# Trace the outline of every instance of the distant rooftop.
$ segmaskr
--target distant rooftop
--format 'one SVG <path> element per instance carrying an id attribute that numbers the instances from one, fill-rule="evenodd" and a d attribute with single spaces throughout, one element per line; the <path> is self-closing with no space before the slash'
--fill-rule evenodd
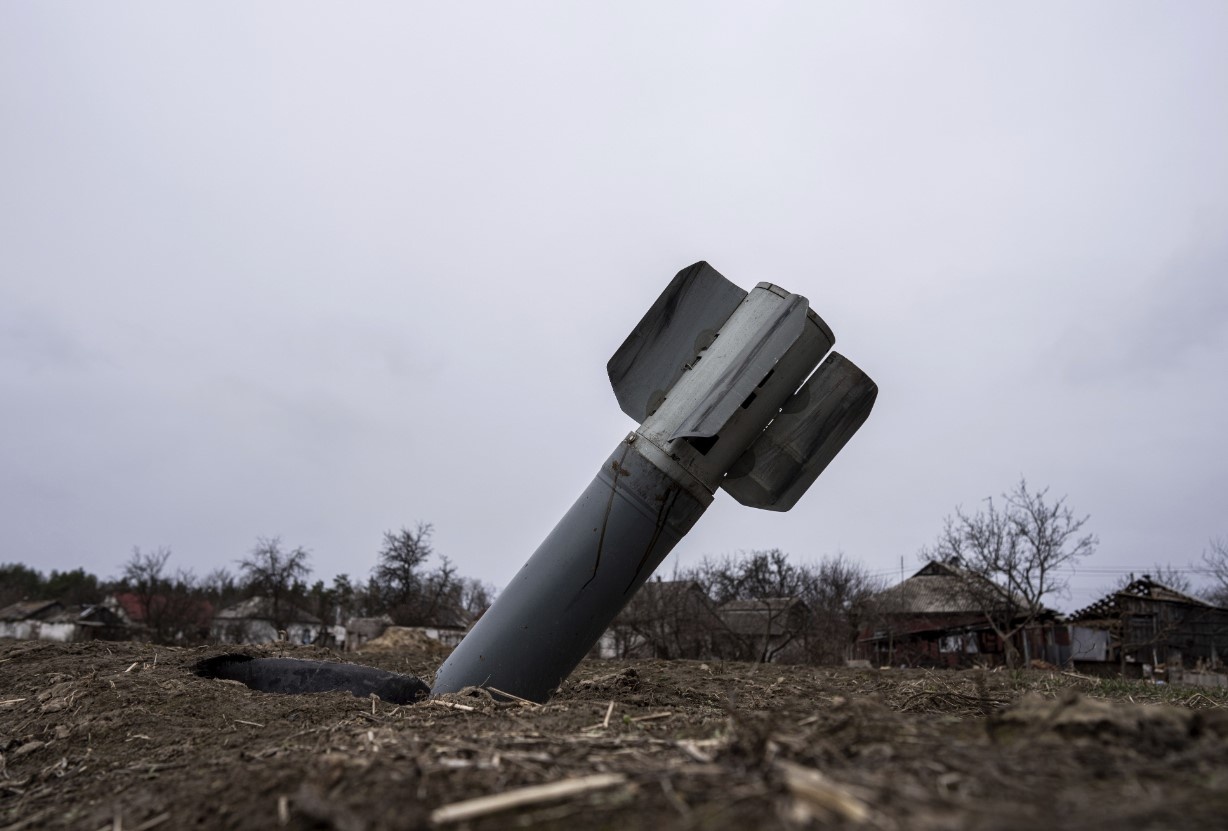
<path id="1" fill-rule="evenodd" d="M 1141 598 L 1206 608 L 1215 608 L 1211 604 L 1153 580 L 1147 574 L 1141 578 L 1133 581 L 1126 586 L 1109 594 L 1092 604 L 1071 614 L 1068 619 L 1072 621 L 1085 621 L 1110 619 L 1119 617 L 1126 608 L 1125 601 Z"/>

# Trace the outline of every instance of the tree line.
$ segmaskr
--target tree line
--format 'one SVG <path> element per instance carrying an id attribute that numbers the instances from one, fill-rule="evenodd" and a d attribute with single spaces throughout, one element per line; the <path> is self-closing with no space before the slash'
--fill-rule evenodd
<path id="1" fill-rule="evenodd" d="M 325 625 L 338 624 L 355 617 L 388 617 L 394 624 L 409 626 L 449 624 L 462 626 L 485 609 L 493 597 L 493 587 L 477 579 L 461 575 L 449 559 L 434 550 L 432 525 L 420 522 L 414 527 L 385 532 L 371 573 L 365 580 L 340 573 L 329 583 L 321 579 L 312 580 L 311 556 L 307 548 L 286 546 L 279 537 L 260 537 L 234 569 L 218 568 L 199 576 L 190 568 L 173 566 L 171 548 L 164 545 L 148 551 L 135 546 L 116 579 L 102 579 L 80 568 L 67 572 L 53 571 L 46 575 L 24 564 L 0 564 L 0 608 L 22 600 L 56 599 L 70 606 L 99 604 L 110 595 L 130 594 L 150 640 L 163 643 L 201 641 L 209 636 L 211 612 L 253 597 L 263 597 L 276 628 L 284 628 L 300 610 L 315 616 Z"/>
<path id="2" fill-rule="evenodd" d="M 833 664 L 854 656 L 857 639 L 871 631 L 906 631 L 918 611 L 910 599 L 887 592 L 885 581 L 841 554 L 812 565 L 795 563 L 777 549 L 705 561 L 692 568 L 676 569 L 670 582 L 650 583 L 629 605 L 607 637 L 607 652 L 622 656 L 682 657 L 769 661 L 782 656 L 815 664 Z M 1014 487 L 971 511 L 958 507 L 944 521 L 936 540 L 918 551 L 921 562 L 938 561 L 948 577 L 946 607 L 967 610 L 999 639 L 1008 666 L 1019 666 L 1023 658 L 1016 644 L 1022 632 L 1050 614 L 1049 603 L 1067 592 L 1074 567 L 1097 550 L 1098 538 L 1087 530 L 1089 516 L 1076 513 L 1065 498 L 1053 496 L 1048 488 L 1034 489 L 1022 477 Z M 1148 576 L 1174 590 L 1228 609 L 1228 542 L 1215 538 L 1198 563 L 1184 569 L 1157 564 Z M 1210 585 L 1197 592 L 1187 574 L 1194 571 L 1210 578 Z M 1105 591 L 1124 589 L 1135 577 L 1131 575 Z"/>
<path id="3" fill-rule="evenodd" d="M 312 579 L 309 551 L 288 546 L 277 537 L 259 538 L 233 571 L 222 567 L 200 577 L 190 569 L 171 567 L 171 548 L 134 549 L 117 579 L 102 580 L 80 568 L 46 575 L 21 564 L 0 565 L 0 607 L 22 599 L 57 599 L 69 605 L 99 603 L 107 594 L 128 593 L 135 597 L 151 640 L 166 642 L 202 639 L 210 632 L 202 609 L 220 609 L 251 597 L 264 597 L 279 629 L 300 609 L 331 625 L 356 617 L 386 616 L 397 625 L 465 625 L 483 612 L 493 599 L 493 586 L 461 575 L 450 560 L 434 550 L 430 523 L 385 532 L 373 567 L 366 580 L 339 573 L 330 583 Z M 675 568 L 671 581 L 654 580 L 633 598 L 606 639 L 615 654 L 650 654 L 657 657 L 707 657 L 767 661 L 782 657 L 814 663 L 837 663 L 851 656 L 859 636 L 871 627 L 887 625 L 891 612 L 880 599 L 887 583 L 842 553 L 813 564 L 792 562 L 784 552 L 776 549 L 704 560 L 690 568 Z M 1014 637 L 1048 611 L 1045 602 L 1067 590 L 1072 568 L 1095 551 L 1099 540 L 1085 529 L 1090 517 L 1077 514 L 1066 501 L 1021 481 L 973 512 L 959 507 L 945 521 L 934 543 L 919 550 L 919 559 L 940 561 L 962 578 L 959 589 L 1003 643 L 1008 663 L 1018 664 Z M 1202 597 L 1217 606 L 1228 607 L 1228 542 L 1216 538 L 1191 569 L 1212 578 Z M 1183 593 L 1193 593 L 1185 571 L 1158 564 L 1151 574 L 1160 582 Z"/>
<path id="4" fill-rule="evenodd" d="M 784 551 L 774 549 L 704 559 L 696 566 L 675 569 L 669 581 L 658 579 L 647 584 L 629 603 L 606 635 L 605 653 L 620 657 L 716 659 L 764 662 L 779 660 L 817 664 L 840 664 L 852 655 L 858 636 L 874 613 L 876 595 L 886 587 L 884 581 L 841 553 L 814 564 L 793 562 Z"/>

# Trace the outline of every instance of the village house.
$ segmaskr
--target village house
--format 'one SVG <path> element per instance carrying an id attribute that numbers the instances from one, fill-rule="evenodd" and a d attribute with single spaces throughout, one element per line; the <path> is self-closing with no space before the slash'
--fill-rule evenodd
<path id="1" fill-rule="evenodd" d="M 717 608 L 717 614 L 723 626 L 718 635 L 717 651 L 723 656 L 749 661 L 790 663 L 805 660 L 805 639 L 810 617 L 810 608 L 798 597 L 771 597 L 756 599 L 728 601 Z"/>
<path id="2" fill-rule="evenodd" d="M 1074 666 L 1082 671 L 1099 674 L 1121 674 L 1130 678 L 1156 674 L 1173 675 L 1175 670 L 1220 670 L 1228 653 L 1228 610 L 1175 590 L 1145 575 L 1069 616 Z"/>
<path id="3" fill-rule="evenodd" d="M 1010 624 L 1012 628 L 1026 618 L 1021 600 L 1009 605 L 1005 591 L 988 580 L 949 563 L 930 561 L 910 577 L 872 598 L 873 623 L 864 630 L 858 642 L 858 656 L 880 666 L 966 666 L 976 664 L 997 664 L 1004 663 L 1006 648 L 990 622 L 988 614 L 1011 617 L 1005 610 L 1018 609 Z M 1054 625 L 1057 613 L 1046 609 L 1031 625 L 1013 636 L 1013 645 L 1025 661 L 1040 660 L 1063 666 L 1070 657 L 1070 643 L 1065 628 Z"/>
<path id="4" fill-rule="evenodd" d="M 701 586 L 696 581 L 675 581 L 653 580 L 643 585 L 611 623 L 594 649 L 594 656 L 604 658 L 631 659 L 651 658 L 668 659 L 701 659 L 713 657 L 715 650 L 715 641 L 724 625 Z"/>
<path id="5" fill-rule="evenodd" d="M 377 617 L 357 617 L 348 619 L 344 626 L 344 639 L 338 646 L 348 651 L 360 651 L 364 644 L 382 635 L 387 628 L 393 624 L 391 617 L 385 614 Z"/>
<path id="6" fill-rule="evenodd" d="M 127 638 L 133 640 L 155 640 L 161 642 L 194 642 L 206 640 L 211 632 L 214 607 L 209 601 L 186 594 L 169 596 L 161 593 L 142 595 L 136 592 L 127 591 L 110 595 L 103 600 L 103 605 L 118 617 L 128 629 Z"/>
<path id="7" fill-rule="evenodd" d="M 211 632 L 213 639 L 221 643 L 269 643 L 282 639 L 280 633 L 284 632 L 286 641 L 299 644 L 317 643 L 331 634 L 331 627 L 326 626 L 319 618 L 287 602 L 275 605 L 271 597 L 255 596 L 219 611 L 213 617 Z"/>
<path id="8" fill-rule="evenodd" d="M 419 625 L 407 628 L 417 630 L 427 637 L 437 641 L 449 647 L 456 647 L 463 639 L 471 623 L 469 618 L 464 611 L 451 604 L 444 604 L 435 610 L 434 614 Z"/>
<path id="9" fill-rule="evenodd" d="M 90 605 L 70 608 L 55 600 L 22 601 L 0 609 L 0 637 L 19 639 L 74 642 L 98 639 L 103 640 L 119 640 L 126 637 L 126 630 L 121 620 L 108 609 L 100 605 Z"/>

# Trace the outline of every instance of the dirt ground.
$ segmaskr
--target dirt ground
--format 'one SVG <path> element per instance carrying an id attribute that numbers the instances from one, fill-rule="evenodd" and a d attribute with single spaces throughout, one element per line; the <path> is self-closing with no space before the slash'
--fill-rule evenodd
<path id="1" fill-rule="evenodd" d="M 131 643 L 59 644 L 0 640 L 0 829 L 230 829 L 597 828 L 667 829 L 849 827 L 894 829 L 1207 828 L 1228 826 L 1228 694 L 1084 678 L 1055 672 L 871 670 L 685 662 L 584 663 L 549 705 L 497 703 L 479 692 L 404 707 L 343 694 L 273 695 L 192 674 L 196 661 L 228 651 L 220 647 L 178 649 Z M 345 660 L 429 677 L 440 657 L 411 649 L 338 656 L 317 648 L 230 648 L 243 654 Z M 465 801 L 500 794 L 512 801 L 499 804 Z"/>

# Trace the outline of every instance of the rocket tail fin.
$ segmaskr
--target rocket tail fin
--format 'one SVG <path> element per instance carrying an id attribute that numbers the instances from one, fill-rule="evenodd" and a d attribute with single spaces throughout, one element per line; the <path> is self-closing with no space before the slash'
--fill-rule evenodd
<path id="1" fill-rule="evenodd" d="M 667 392 L 679 379 L 687 366 L 710 344 L 719 330 L 748 294 L 731 282 L 705 262 L 701 261 L 679 272 L 608 362 L 607 371 L 620 408 L 639 423 L 657 409 Z"/>
<path id="2" fill-rule="evenodd" d="M 877 386 L 866 374 L 839 353 L 832 352 L 814 373 L 784 405 L 781 412 L 734 465 L 720 486 L 744 506 L 778 511 L 789 510 L 866 420 L 877 396 Z"/>

